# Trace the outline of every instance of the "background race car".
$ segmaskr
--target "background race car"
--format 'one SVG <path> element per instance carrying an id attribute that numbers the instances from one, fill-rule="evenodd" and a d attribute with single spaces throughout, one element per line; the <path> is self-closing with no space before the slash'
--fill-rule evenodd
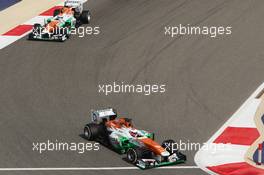
<path id="1" fill-rule="evenodd" d="M 137 166 L 142 169 L 144 169 L 161 166 L 182 163 L 186 162 L 186 156 L 181 153 L 175 148 L 176 144 L 173 140 L 165 140 L 161 145 L 154 141 L 154 134 L 143 130 L 139 130 L 135 128 L 132 123 L 131 119 L 125 118 L 118 118 L 117 114 L 115 109 L 110 108 L 105 110 L 92 111 L 91 116 L 93 121 L 84 127 L 84 137 L 89 140 L 93 141 L 97 141 L 113 149 L 121 154 L 127 154 L 126 159 L 131 163 Z"/>
<path id="2" fill-rule="evenodd" d="M 71 31 L 78 27 L 82 24 L 86 24 L 90 23 L 91 17 L 91 15 L 89 11 L 84 11 L 83 8 L 83 4 L 88 0 L 66 0 L 63 7 L 60 9 L 55 9 L 53 13 L 53 17 L 49 18 L 45 20 L 44 25 L 38 24 L 34 24 L 32 32 L 29 35 L 29 40 L 47 40 L 60 41 L 64 41 L 70 37 Z"/>

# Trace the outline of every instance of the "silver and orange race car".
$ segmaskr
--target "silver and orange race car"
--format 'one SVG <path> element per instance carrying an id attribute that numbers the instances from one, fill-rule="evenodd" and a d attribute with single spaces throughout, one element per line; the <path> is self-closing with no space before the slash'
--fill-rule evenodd
<path id="1" fill-rule="evenodd" d="M 84 126 L 84 137 L 91 141 L 96 141 L 112 149 L 121 154 L 126 154 L 126 159 L 131 163 L 137 166 L 142 169 L 145 169 L 162 166 L 183 163 L 186 161 L 186 156 L 177 150 L 176 143 L 172 140 L 165 140 L 161 145 L 154 141 L 154 134 L 143 130 L 136 129 L 133 125 L 131 119 L 125 118 L 118 118 L 116 110 L 108 107 L 108 109 L 92 111 L 91 114 L 92 122 Z"/>
<path id="2" fill-rule="evenodd" d="M 64 41 L 69 38 L 70 35 L 72 30 L 79 27 L 82 24 L 86 24 L 90 23 L 91 17 L 91 15 L 89 11 L 87 11 L 83 10 L 83 4 L 88 0 L 66 0 L 63 7 L 59 9 L 55 9 L 53 13 L 53 17 L 49 18 L 44 21 L 44 25 L 40 24 L 34 24 L 32 32 L 29 34 L 28 39 L 31 40 L 45 40 L 60 41 Z"/>

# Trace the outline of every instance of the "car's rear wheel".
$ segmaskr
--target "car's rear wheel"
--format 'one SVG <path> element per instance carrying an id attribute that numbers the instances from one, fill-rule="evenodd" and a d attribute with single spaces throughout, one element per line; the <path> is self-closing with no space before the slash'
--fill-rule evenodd
<path id="1" fill-rule="evenodd" d="M 91 137 L 91 132 L 89 127 L 85 127 L 84 130 L 84 134 L 85 138 L 88 138 L 86 139 L 91 140 L 92 136 Z"/>
<path id="2" fill-rule="evenodd" d="M 87 124 L 84 128 L 84 134 L 85 138 L 89 140 L 93 140 L 100 139 L 101 141 L 108 142 L 108 135 L 106 129 L 106 127 L 102 124 L 91 123 Z"/>
<path id="3" fill-rule="evenodd" d="M 90 11 L 83 11 L 81 14 L 80 18 L 81 22 L 85 24 L 89 24 L 91 20 L 91 15 Z"/>
<path id="4" fill-rule="evenodd" d="M 89 124 L 87 124 L 84 129 L 84 137 L 88 140 L 92 141 L 96 139 L 97 136 L 98 138 L 99 132 L 99 126 L 97 124 L 91 123 Z"/>

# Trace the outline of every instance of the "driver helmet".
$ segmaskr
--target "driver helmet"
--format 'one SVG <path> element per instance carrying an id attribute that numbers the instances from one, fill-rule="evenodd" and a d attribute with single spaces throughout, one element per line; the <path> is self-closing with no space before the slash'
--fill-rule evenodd
<path id="1" fill-rule="evenodd" d="M 67 10 L 66 6 L 65 8 L 64 6 L 61 10 L 61 13 L 65 13 Z"/>
<path id="2" fill-rule="evenodd" d="M 130 135 L 133 137 L 137 137 L 138 135 L 139 134 L 135 131 L 131 131 L 133 130 L 129 131 Z"/>

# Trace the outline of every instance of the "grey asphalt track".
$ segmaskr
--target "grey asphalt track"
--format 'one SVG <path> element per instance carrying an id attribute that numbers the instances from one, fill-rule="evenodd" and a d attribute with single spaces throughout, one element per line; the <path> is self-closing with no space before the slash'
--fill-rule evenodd
<path id="1" fill-rule="evenodd" d="M 158 141 L 171 138 L 177 141 L 182 140 L 187 142 L 204 143 L 221 126 L 242 103 L 263 81 L 264 69 L 264 55 L 263 16 L 264 1 L 260 0 L 90 0 L 88 5 L 93 15 L 92 25 L 101 27 L 101 34 L 97 36 L 87 36 L 81 39 L 74 35 L 69 41 L 62 43 L 29 41 L 24 38 L 0 51 L 0 168 L 27 167 L 108 167 L 131 166 L 123 160 L 121 156 L 101 146 L 100 151 L 81 154 L 74 152 L 50 152 L 41 154 L 32 151 L 32 143 L 50 140 L 58 140 L 68 142 L 87 142 L 78 135 L 82 133 L 83 125 L 90 120 L 89 110 L 111 106 L 117 108 L 122 116 L 133 118 L 135 125 L 140 128 L 155 132 Z M 181 24 L 209 25 L 232 25 L 233 31 L 232 35 L 214 39 L 202 36 L 186 36 L 172 39 L 164 36 L 164 26 Z M 133 94 L 118 94 L 106 96 L 98 93 L 98 84 L 105 84 L 113 81 L 124 82 L 135 84 L 154 83 L 166 84 L 167 90 L 165 94 L 159 94 L 148 96 Z M 165 170 L 157 169 L 144 171 L 136 170 L 102 171 L 10 172 L 0 172 L 0 174 L 13 174 L 17 175 L 34 174 L 40 175 L 45 174 L 59 175 L 72 174 L 135 174 L 142 175 L 175 174 L 179 175 L 188 174 L 206 174 L 198 169 Z M 188 157 L 187 167 L 195 165 L 193 160 L 196 150 L 184 152 Z"/>

